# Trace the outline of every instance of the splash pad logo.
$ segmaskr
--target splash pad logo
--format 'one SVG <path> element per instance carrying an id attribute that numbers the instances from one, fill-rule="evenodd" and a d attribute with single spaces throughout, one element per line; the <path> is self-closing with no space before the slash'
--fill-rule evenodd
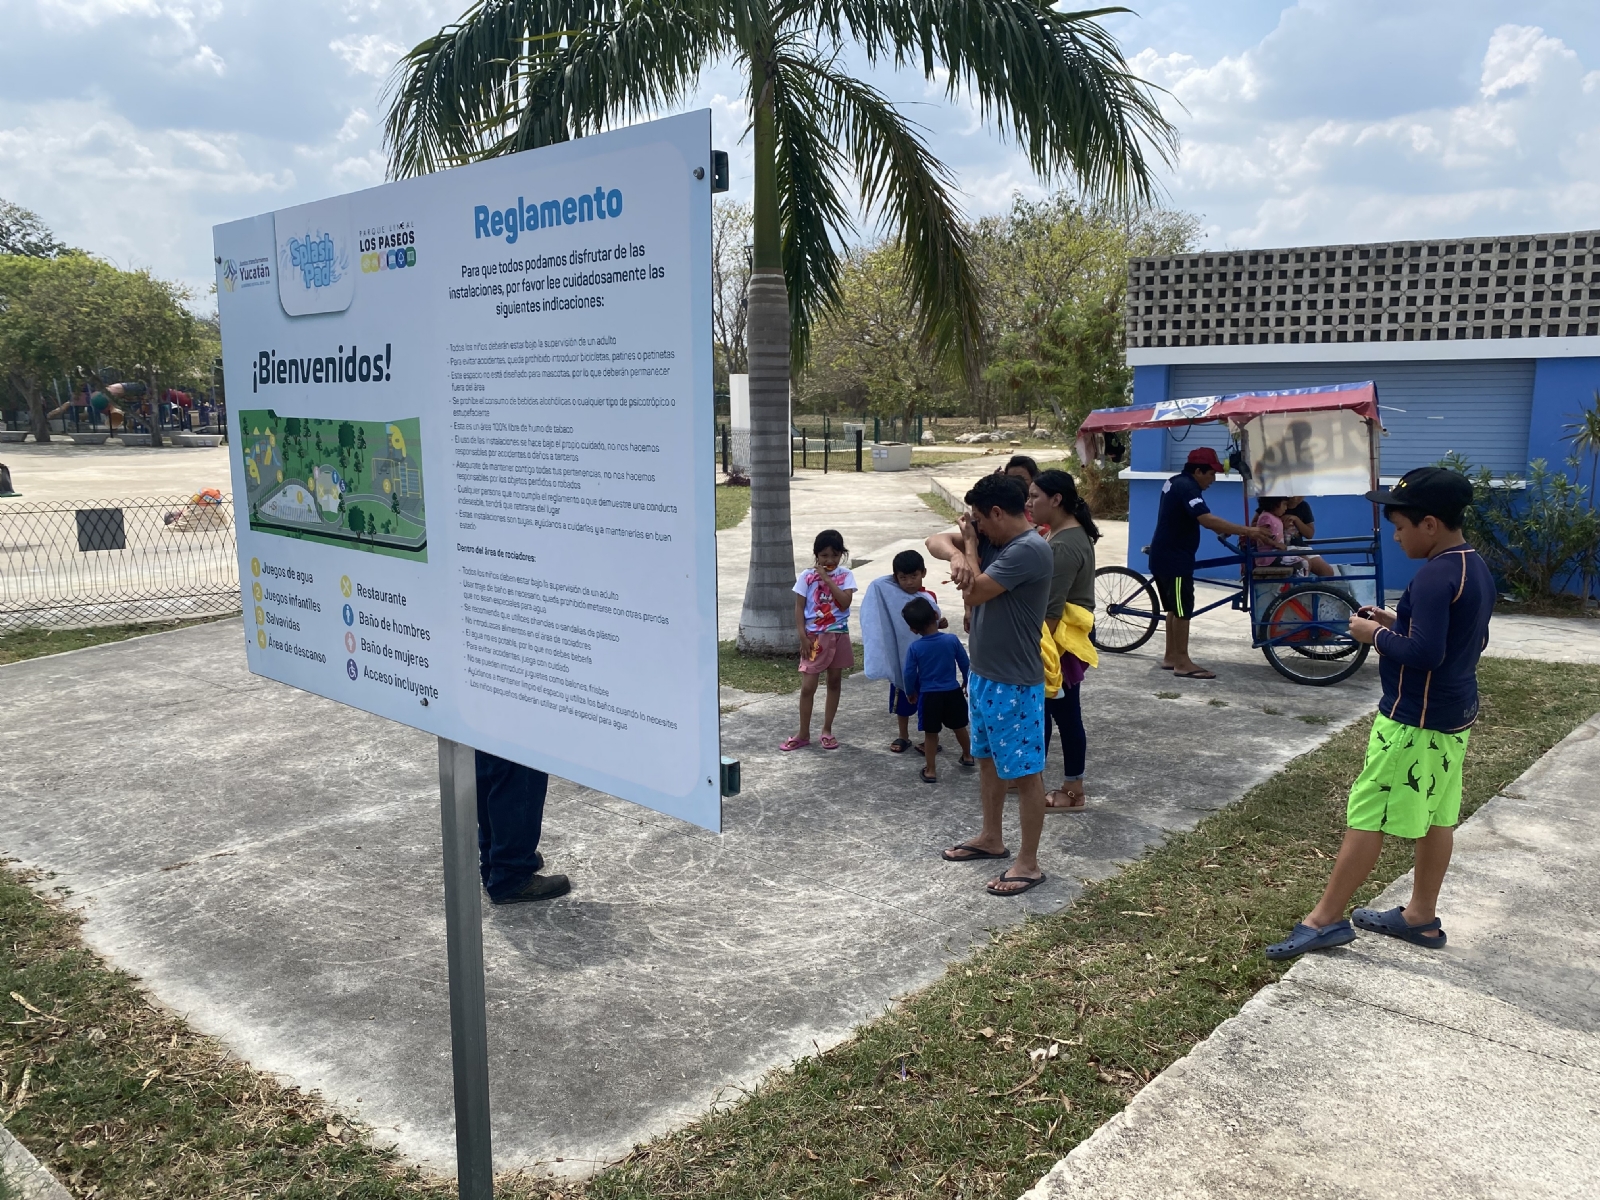
<path id="1" fill-rule="evenodd" d="M 279 211 L 274 214 L 280 304 L 287 315 L 294 316 L 345 311 L 352 302 L 356 276 L 347 198 L 342 197 Z"/>

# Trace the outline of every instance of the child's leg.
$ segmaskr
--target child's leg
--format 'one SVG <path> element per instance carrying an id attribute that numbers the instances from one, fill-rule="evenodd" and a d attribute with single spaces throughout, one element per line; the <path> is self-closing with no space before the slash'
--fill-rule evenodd
<path id="1" fill-rule="evenodd" d="M 1308 556 L 1306 561 L 1311 572 L 1318 577 L 1334 577 L 1338 574 L 1334 567 L 1319 556 Z"/>
<path id="2" fill-rule="evenodd" d="M 897 716 L 898 728 L 898 736 L 901 741 L 909 741 L 909 717 L 904 715 Z"/>
<path id="3" fill-rule="evenodd" d="M 924 731 L 925 774 L 927 778 L 937 778 L 937 772 L 938 732 Z"/>
<path id="4" fill-rule="evenodd" d="M 964 726 L 953 731 L 961 749 L 961 757 L 968 760 L 972 758 L 968 727 Z"/>
<path id="5" fill-rule="evenodd" d="M 1411 899 L 1402 915 L 1408 924 L 1417 925 L 1431 922 L 1436 916 L 1437 898 L 1453 852 L 1453 827 L 1437 825 L 1431 827 L 1427 835 L 1415 842 L 1414 881 Z"/>
<path id="6" fill-rule="evenodd" d="M 1318 904 L 1305 919 L 1305 924 L 1320 929 L 1343 919 L 1353 895 L 1366 880 L 1375 866 L 1382 849 L 1383 835 L 1380 831 L 1347 829 L 1329 881 Z"/>
<path id="7" fill-rule="evenodd" d="M 803 741 L 809 740 L 814 698 L 821 676 L 815 673 L 803 673 L 799 704 L 800 724 L 798 737 Z"/>
<path id="8" fill-rule="evenodd" d="M 842 693 L 842 668 L 829 668 L 827 672 L 827 685 L 823 731 L 824 734 L 831 734 L 834 720 Z"/>

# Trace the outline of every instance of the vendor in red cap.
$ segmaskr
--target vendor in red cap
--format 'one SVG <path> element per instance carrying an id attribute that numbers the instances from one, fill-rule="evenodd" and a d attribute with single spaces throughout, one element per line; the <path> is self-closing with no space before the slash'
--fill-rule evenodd
<path id="1" fill-rule="evenodd" d="M 1194 568 L 1202 527 L 1219 534 L 1261 541 L 1283 548 L 1263 527 L 1234 524 L 1211 513 L 1202 495 L 1213 484 L 1224 465 L 1210 446 L 1192 450 L 1181 473 L 1171 477 L 1163 486 L 1155 530 L 1149 549 L 1149 568 L 1155 582 L 1166 617 L 1166 648 L 1161 667 L 1181 678 L 1214 679 L 1216 674 L 1197 665 L 1189 656 L 1189 625 L 1194 606 Z"/>

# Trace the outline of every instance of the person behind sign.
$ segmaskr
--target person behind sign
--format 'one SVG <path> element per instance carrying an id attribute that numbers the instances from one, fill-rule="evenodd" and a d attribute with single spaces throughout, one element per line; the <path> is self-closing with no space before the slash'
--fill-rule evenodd
<path id="1" fill-rule="evenodd" d="M 927 540 L 929 553 L 950 563 L 952 581 L 960 587 L 971 619 L 969 703 L 972 751 L 981 769 L 982 830 L 978 836 L 942 852 L 948 862 L 1010 858 L 1001 829 L 1008 781 L 1015 781 L 1019 795 L 1022 841 L 1013 867 L 987 883 L 988 892 L 997 896 L 1018 896 L 1046 881 L 1036 855 L 1044 821 L 1044 668 L 1040 650 L 1040 634 L 1048 604 L 1053 561 L 1049 543 L 1034 534 L 1025 514 L 1027 494 L 1022 481 L 1002 475 L 987 475 L 964 496 L 969 507 L 958 532 L 937 534 Z"/>
<path id="2" fill-rule="evenodd" d="M 1372 645 L 1379 655 L 1382 695 L 1371 728 L 1364 767 L 1348 794 L 1346 833 L 1324 892 L 1314 909 L 1281 941 L 1266 948 L 1266 956 L 1277 961 L 1350 943 L 1356 936 L 1353 926 L 1433 949 L 1447 942 L 1435 905 L 1451 858 L 1462 795 L 1464 757 L 1479 705 L 1475 670 L 1486 643 L 1496 592 L 1490 571 L 1461 533 L 1462 517 L 1474 494 L 1472 482 L 1456 472 L 1430 466 L 1409 471 L 1392 489 L 1366 493 L 1395 527 L 1395 539 L 1410 559 L 1426 559 L 1392 612 L 1364 605 L 1349 622 L 1352 638 Z M 1377 864 L 1385 834 L 1414 842 L 1414 880 L 1408 904 L 1384 911 L 1358 906 L 1347 920 L 1343 910 Z"/>
<path id="3" fill-rule="evenodd" d="M 1223 465 L 1212 447 L 1200 447 L 1190 452 L 1183 470 L 1163 484 L 1156 525 L 1149 550 L 1149 565 L 1166 617 L 1165 652 L 1160 666 L 1181 678 L 1214 679 L 1216 674 L 1197 665 L 1189 656 L 1189 626 L 1194 607 L 1194 572 L 1201 527 L 1218 534 L 1271 543 L 1270 535 L 1259 527 L 1238 525 L 1211 514 L 1202 494 L 1214 484 Z"/>
<path id="4" fill-rule="evenodd" d="M 481 878 L 492 903 L 499 905 L 552 899 L 570 892 L 570 881 L 564 874 L 540 875 L 545 862 L 538 850 L 549 778 L 548 774 L 482 751 L 475 751 L 475 767 Z"/>
<path id="5" fill-rule="evenodd" d="M 849 635 L 849 611 L 857 586 L 852 572 L 840 564 L 846 552 L 841 533 L 828 528 L 817 535 L 813 548 L 815 565 L 800 572 L 795 585 L 795 618 L 801 646 L 799 670 L 803 677 L 799 703 L 800 731 L 780 744 L 781 751 L 793 751 L 810 745 L 810 727 L 815 695 L 821 675 L 826 671 L 827 683 L 823 729 L 818 745 L 826 751 L 840 748 L 831 730 L 840 700 L 844 670 L 854 666 L 854 654 Z"/>

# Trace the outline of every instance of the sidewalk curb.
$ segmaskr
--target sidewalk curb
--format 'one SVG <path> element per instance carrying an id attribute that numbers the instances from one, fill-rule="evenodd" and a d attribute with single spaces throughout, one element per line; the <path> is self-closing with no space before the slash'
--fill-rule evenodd
<path id="1" fill-rule="evenodd" d="M 0 1173 L 20 1196 L 20 1200 L 72 1200 L 71 1194 L 4 1126 L 0 1124 Z"/>

